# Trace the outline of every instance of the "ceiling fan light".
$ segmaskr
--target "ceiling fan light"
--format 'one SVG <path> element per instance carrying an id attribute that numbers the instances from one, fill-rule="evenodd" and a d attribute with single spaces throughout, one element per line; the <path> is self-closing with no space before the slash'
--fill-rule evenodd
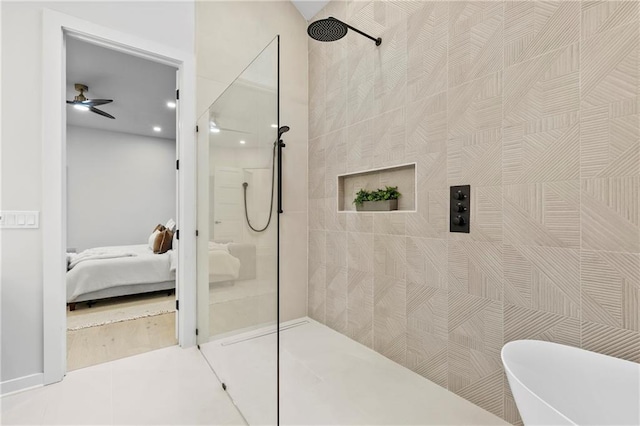
<path id="1" fill-rule="evenodd" d="M 74 108 L 81 111 L 89 111 L 89 107 L 82 105 L 77 104 L 73 106 L 75 107 Z"/>

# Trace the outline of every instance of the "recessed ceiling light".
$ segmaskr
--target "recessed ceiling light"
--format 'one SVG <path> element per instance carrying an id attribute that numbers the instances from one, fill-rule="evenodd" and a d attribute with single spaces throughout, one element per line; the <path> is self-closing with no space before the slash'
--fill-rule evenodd
<path id="1" fill-rule="evenodd" d="M 161 130 L 161 127 L 157 126 L 154 126 L 153 129 L 156 132 L 161 132 L 162 128 Z"/>
<path id="2" fill-rule="evenodd" d="M 168 106 L 166 107 L 173 108 L 171 109 L 176 108 L 176 103 L 171 101 L 168 101 L 166 105 Z"/>
<path id="3" fill-rule="evenodd" d="M 271 124 L 272 129 L 273 128 L 277 128 L 278 127 L 277 124 Z"/>
<path id="4" fill-rule="evenodd" d="M 81 111 L 88 111 L 89 109 L 90 108 L 84 105 L 74 105 L 74 108 Z"/>
<path id="5" fill-rule="evenodd" d="M 211 133 L 220 133 L 220 129 L 216 127 L 211 127 L 210 129 Z"/>
<path id="6" fill-rule="evenodd" d="M 243 140 L 240 140 L 239 142 L 240 144 L 244 144 L 247 142 Z"/>

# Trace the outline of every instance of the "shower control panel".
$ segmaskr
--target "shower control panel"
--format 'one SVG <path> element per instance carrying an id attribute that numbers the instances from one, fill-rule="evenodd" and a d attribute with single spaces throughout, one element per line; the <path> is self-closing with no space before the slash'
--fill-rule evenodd
<path id="1" fill-rule="evenodd" d="M 471 232 L 469 224 L 470 220 L 470 185 L 463 185 L 459 186 L 450 186 L 450 232 L 467 233 Z"/>

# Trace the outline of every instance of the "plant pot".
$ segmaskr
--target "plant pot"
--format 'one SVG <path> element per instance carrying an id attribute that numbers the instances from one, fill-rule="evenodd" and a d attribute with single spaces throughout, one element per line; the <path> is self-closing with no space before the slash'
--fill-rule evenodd
<path id="1" fill-rule="evenodd" d="M 394 200 L 368 201 L 365 201 L 361 204 L 356 204 L 356 211 L 389 211 L 398 210 L 398 200 L 396 199 Z"/>

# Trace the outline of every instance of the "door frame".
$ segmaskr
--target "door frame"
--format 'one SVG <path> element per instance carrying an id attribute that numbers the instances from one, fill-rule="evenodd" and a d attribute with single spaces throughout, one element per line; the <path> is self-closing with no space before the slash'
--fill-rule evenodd
<path id="1" fill-rule="evenodd" d="M 43 9 L 42 56 L 43 63 L 42 142 L 43 203 L 41 216 L 43 255 L 43 381 L 45 385 L 63 380 L 66 370 L 66 239 L 67 234 L 66 189 L 66 56 L 65 40 L 67 36 L 125 53 L 179 68 L 179 85 L 180 94 L 178 114 L 177 147 L 180 163 L 177 185 L 179 193 L 177 218 L 180 235 L 178 256 L 179 262 L 176 277 L 176 297 L 180 302 L 180 308 L 177 313 L 179 345 L 184 348 L 196 345 L 196 221 L 195 60 L 194 53 L 177 49 L 48 9 Z"/>

